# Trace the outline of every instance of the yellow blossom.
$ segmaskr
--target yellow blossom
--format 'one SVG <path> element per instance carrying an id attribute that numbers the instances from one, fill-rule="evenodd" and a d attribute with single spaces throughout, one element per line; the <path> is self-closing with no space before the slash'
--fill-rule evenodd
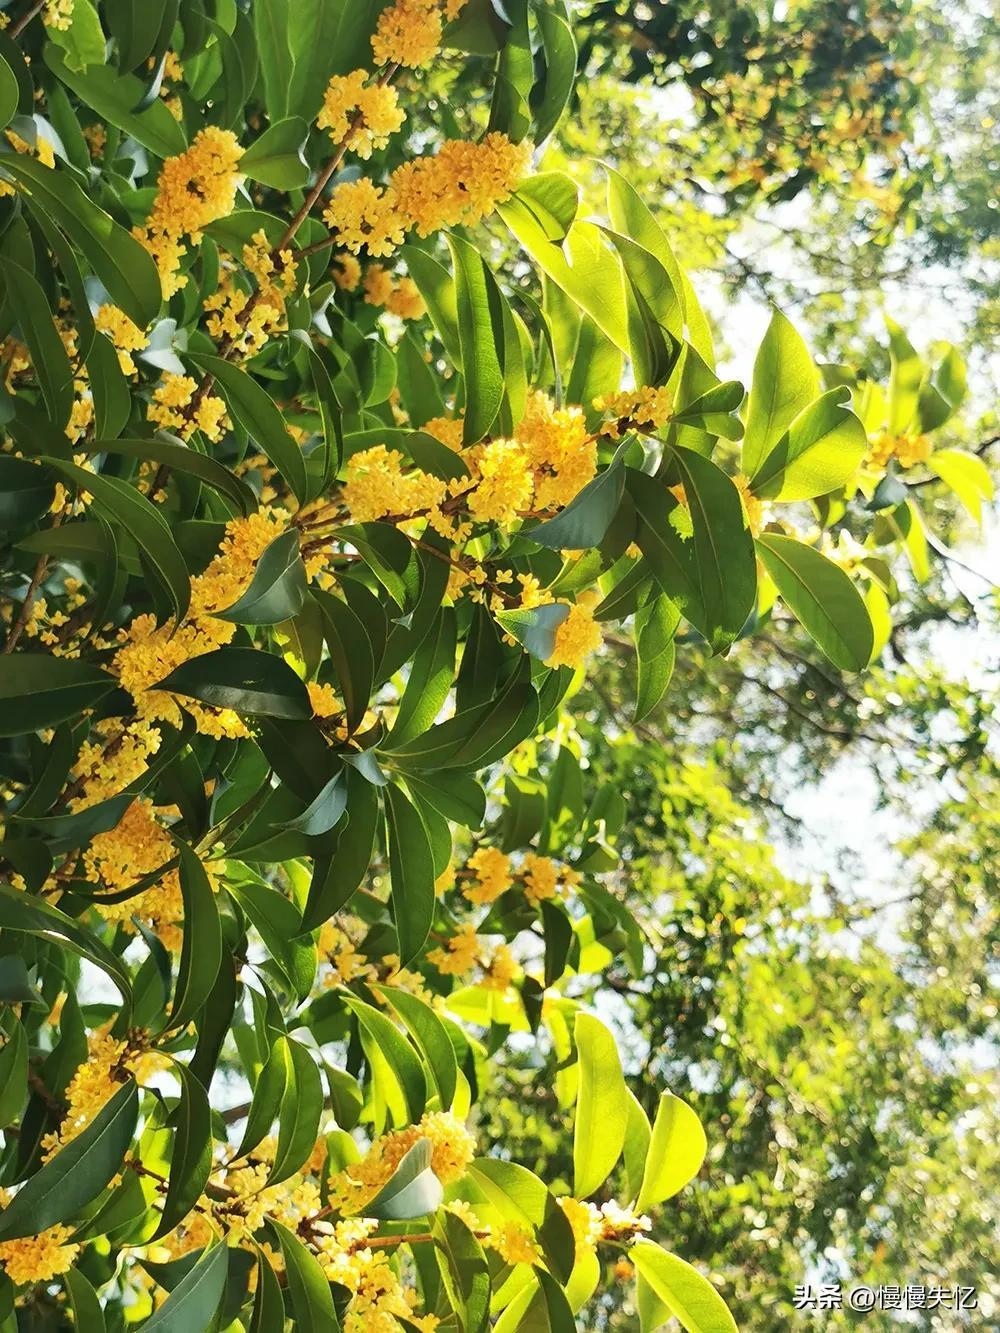
<path id="1" fill-rule="evenodd" d="M 342 705 L 332 686 L 327 683 L 307 682 L 307 688 L 314 715 L 323 718 L 329 717 L 343 710 Z"/>
<path id="2" fill-rule="evenodd" d="M 479 984 L 486 989 L 502 993 L 507 991 L 520 970 L 508 946 L 500 943 L 484 966 L 484 976 Z"/>
<path id="3" fill-rule="evenodd" d="M 602 428 L 604 434 L 613 439 L 638 426 L 648 432 L 654 432 L 666 424 L 673 412 L 673 397 L 666 387 L 644 386 L 636 390 L 618 393 L 594 400 L 594 406 L 612 417 Z"/>
<path id="4" fill-rule="evenodd" d="M 221 439 L 226 422 L 226 405 L 222 399 L 208 395 L 202 398 L 191 416 L 189 411 L 197 393 L 198 385 L 192 377 L 167 373 L 155 391 L 147 412 L 148 419 L 162 429 L 175 432 L 187 440 L 200 429 L 207 439 L 214 442 Z"/>
<path id="5" fill-rule="evenodd" d="M 333 271 L 334 280 L 340 289 L 350 292 L 356 290 L 361 280 L 361 266 L 355 255 L 345 252 L 336 256 Z"/>
<path id="6" fill-rule="evenodd" d="M 535 474 L 535 506 L 543 510 L 567 505 L 596 474 L 597 458 L 597 440 L 587 431 L 581 409 L 574 406 L 557 408 L 547 394 L 533 390 L 528 396 L 525 413 L 516 430 L 516 440 L 523 446 L 527 459 Z"/>
<path id="7" fill-rule="evenodd" d="M 399 130 L 406 116 L 399 106 L 395 89 L 386 84 L 367 84 L 368 73 L 361 68 L 344 75 L 336 75 L 331 78 L 324 96 L 324 104 L 317 120 L 317 127 L 328 130 L 335 145 L 344 144 L 364 159 L 370 158 L 373 150 L 386 147 L 390 135 Z"/>
<path id="8" fill-rule="evenodd" d="M 47 0 L 43 14 L 43 21 L 46 27 L 60 31 L 67 31 L 71 28 L 75 0 Z"/>
<path id="9" fill-rule="evenodd" d="M 475 519 L 485 522 L 509 523 L 530 501 L 533 488 L 533 480 L 524 451 L 514 440 L 495 440 L 483 447 L 477 460 L 478 483 L 468 498 L 468 509 Z"/>
<path id="10" fill-rule="evenodd" d="M 524 855 L 523 867 L 526 898 L 535 903 L 556 897 L 559 892 L 559 874 L 555 862 L 550 858 L 529 852 Z"/>
<path id="11" fill-rule="evenodd" d="M 753 493 L 749 479 L 742 473 L 738 473 L 734 479 L 734 483 L 739 493 L 741 502 L 751 535 L 757 536 L 761 530 L 764 520 L 766 506 L 764 502 Z"/>
<path id="12" fill-rule="evenodd" d="M 362 1212 L 367 1201 L 372 1198 L 393 1174 L 405 1154 L 423 1138 L 431 1144 L 431 1168 L 443 1185 L 453 1184 L 464 1176 L 475 1155 L 475 1141 L 461 1120 L 451 1112 L 433 1111 L 425 1114 L 419 1124 L 385 1134 L 375 1141 L 369 1151 L 359 1162 L 352 1164 L 331 1179 L 329 1188 L 331 1204 L 342 1213 Z"/>
<path id="13" fill-rule="evenodd" d="M 34 1235 L 0 1243 L 0 1261 L 9 1279 L 16 1285 L 24 1285 L 35 1282 L 47 1282 L 65 1273 L 74 1265 L 80 1250 L 80 1245 L 68 1243 L 75 1229 L 59 1223 Z M 9 1202 L 9 1197 L 4 1190 L 3 1203 Z"/>
<path id="14" fill-rule="evenodd" d="M 372 264 L 366 269 L 363 284 L 366 303 L 376 306 L 385 306 L 393 291 L 393 279 L 391 273 L 380 264 Z"/>
<path id="15" fill-rule="evenodd" d="M 480 942 L 472 924 L 464 923 L 448 941 L 444 949 L 438 948 L 428 952 L 427 960 L 443 974 L 460 976 L 471 972 L 479 960 Z"/>
<path id="16" fill-rule="evenodd" d="M 528 1230 L 516 1222 L 506 1220 L 490 1234 L 489 1244 L 507 1264 L 526 1264 L 533 1265 L 539 1261 L 541 1251 Z"/>
<path id="17" fill-rule="evenodd" d="M 598 648 L 602 641 L 600 625 L 594 620 L 591 609 L 593 594 L 582 597 L 570 607 L 568 617 L 557 627 L 553 652 L 545 664 L 552 667 L 565 665 L 575 669 L 582 665 L 587 656 Z"/>
<path id="18" fill-rule="evenodd" d="M 492 131 L 482 141 L 450 140 L 445 142 L 436 154 L 417 158 L 397 168 L 390 179 L 394 205 L 408 226 L 414 226 L 420 236 L 426 236 L 443 227 L 475 224 L 490 213 L 514 191 L 524 175 L 530 159 L 530 145 L 514 143 L 499 131 Z"/>
<path id="19" fill-rule="evenodd" d="M 493 902 L 511 887 L 510 857 L 497 848 L 486 847 L 477 849 L 469 859 L 467 868 L 474 873 L 475 882 L 463 887 L 463 894 L 468 901 L 477 905 L 489 904 Z"/>
<path id="20" fill-rule="evenodd" d="M 426 306 L 415 282 L 409 276 L 404 276 L 395 283 L 385 303 L 387 311 L 403 320 L 412 320 L 421 318 L 426 311 Z"/>
<path id="21" fill-rule="evenodd" d="M 147 343 L 146 335 L 126 314 L 113 304 L 105 303 L 98 310 L 94 318 L 95 327 L 100 332 L 107 334 L 116 349 L 120 366 L 124 374 L 133 375 L 137 374 L 137 368 L 130 353 L 142 349 Z"/>
<path id="22" fill-rule="evenodd" d="M 371 257 L 379 257 L 391 254 L 402 242 L 407 222 L 397 207 L 397 197 L 394 189 L 377 187 L 369 178 L 363 177 L 356 181 L 340 183 L 333 191 L 324 211 L 324 218 L 339 244 L 356 255 L 364 248 Z"/>
<path id="23" fill-rule="evenodd" d="M 463 444 L 464 420 L 462 416 L 452 418 L 443 416 L 433 418 L 424 423 L 421 429 L 449 447 L 456 452 L 461 451 Z"/>

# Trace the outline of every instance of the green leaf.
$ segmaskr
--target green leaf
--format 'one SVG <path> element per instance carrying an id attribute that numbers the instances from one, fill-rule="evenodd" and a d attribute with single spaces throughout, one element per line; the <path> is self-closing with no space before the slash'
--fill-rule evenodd
<path id="1" fill-rule="evenodd" d="M 518 186 L 517 197 L 528 208 L 548 239 L 554 242 L 561 242 L 566 238 L 579 210 L 580 196 L 579 186 L 565 172 L 541 172 L 530 176 Z"/>
<path id="2" fill-rule="evenodd" d="M 443 1200 L 444 1188 L 431 1168 L 432 1148 L 429 1140 L 421 1138 L 405 1154 L 391 1177 L 372 1199 L 364 1204 L 365 1215 L 385 1220 L 398 1221 L 409 1220 L 435 1213 Z"/>
<path id="3" fill-rule="evenodd" d="M 624 1144 L 628 1118 L 628 1096 L 615 1039 L 605 1025 L 590 1014 L 581 1012 L 576 1015 L 575 1040 L 580 1069 L 580 1079 L 575 1118 L 573 1154 L 574 1176 L 573 1194 L 580 1199 L 586 1199 L 602 1185 L 620 1158 Z"/>
<path id="4" fill-rule="evenodd" d="M 285 1091 L 291 1062 L 286 1053 L 287 1039 L 283 1034 L 274 1040 L 267 1058 L 254 1085 L 252 1100 L 243 1135 L 236 1153 L 237 1158 L 244 1158 L 268 1135 L 277 1116 Z"/>
<path id="5" fill-rule="evenodd" d="M 258 1278 L 253 1310 L 248 1326 L 248 1333 L 284 1333 L 286 1321 L 282 1290 L 271 1264 L 262 1250 L 258 1250 L 257 1255 Z"/>
<path id="6" fill-rule="evenodd" d="M 37 463 L 3 453 L 0 457 L 0 530 L 22 528 L 34 522 L 49 511 L 55 493 L 53 480 Z"/>
<path id="7" fill-rule="evenodd" d="M 386 1015 L 348 992 L 343 992 L 344 1001 L 357 1018 L 363 1046 L 368 1051 L 373 1049 L 379 1052 L 387 1063 L 403 1097 L 410 1123 L 416 1123 L 422 1116 L 426 1103 L 426 1081 L 420 1061 L 410 1045 Z"/>
<path id="8" fill-rule="evenodd" d="M 87 1330 L 87 1333 L 105 1333 L 106 1327 L 103 1310 L 95 1289 L 79 1269 L 71 1268 L 61 1277 L 72 1307 L 74 1326 L 77 1330 Z"/>
<path id="9" fill-rule="evenodd" d="M 574 1265 L 575 1247 L 572 1230 L 563 1211 L 548 1188 L 534 1173 L 514 1162 L 493 1158 L 479 1158 L 469 1167 L 469 1177 L 503 1218 L 512 1220 L 533 1230 L 541 1246 L 551 1272 L 561 1281 L 567 1281 Z"/>
<path id="10" fill-rule="evenodd" d="M 195 1329 L 210 1329 L 223 1298 L 228 1274 L 228 1250 L 225 1243 L 221 1242 L 204 1251 L 200 1259 L 189 1270 L 158 1309 L 141 1327 L 154 1333 L 191 1333 Z"/>
<path id="11" fill-rule="evenodd" d="M 344 703 L 349 732 L 353 733 L 362 724 L 374 684 L 375 665 L 371 643 L 363 624 L 355 612 L 343 601 L 332 594 L 323 592 L 314 594 L 323 614 L 324 635 Z"/>
<path id="12" fill-rule="evenodd" d="M 627 354 L 631 353 L 621 264 L 603 242 L 600 230 L 591 223 L 575 222 L 562 245 L 554 243 L 528 203 L 516 193 L 497 209 L 508 227 L 546 274 L 573 301 L 590 315 L 596 324 L 615 345 Z"/>
<path id="13" fill-rule="evenodd" d="M 312 930 L 327 920 L 344 905 L 358 888 L 370 865 L 377 830 L 380 820 L 380 808 L 376 789 L 358 772 L 351 770 L 346 773 L 350 818 L 341 829 L 335 850 L 329 858 L 317 859 L 302 922 L 302 931 Z"/>
<path id="14" fill-rule="evenodd" d="M 742 449 L 742 469 L 749 477 L 754 474 L 797 416 L 821 394 L 822 386 L 818 371 L 802 338 L 784 315 L 775 310 L 756 357 L 748 402 Z"/>
<path id="15" fill-rule="evenodd" d="M 462 367 L 462 354 L 455 283 L 447 269 L 429 254 L 413 245 L 404 245 L 399 252 L 406 262 L 408 271 L 416 284 L 427 307 L 429 316 L 451 360 L 456 367 Z"/>
<path id="16" fill-rule="evenodd" d="M 686 1102 L 669 1092 L 663 1092 L 660 1097 L 641 1187 L 635 1207 L 637 1212 L 642 1213 L 676 1194 L 698 1174 L 706 1154 L 707 1142 L 704 1130 L 698 1117 Z"/>
<path id="17" fill-rule="evenodd" d="M 503 356 L 504 340 L 501 298 L 495 282 L 478 251 L 466 241 L 455 235 L 449 235 L 448 239 L 453 261 L 461 361 L 466 390 L 463 443 L 469 444 L 479 441 L 487 434 L 497 417 L 504 394 L 504 373 Z"/>
<path id="18" fill-rule="evenodd" d="M 860 671 L 870 661 L 873 645 L 873 629 L 864 602 L 846 573 L 817 551 L 798 540 L 765 532 L 757 540 L 758 554 L 787 606 L 832 663 L 848 671 Z"/>
<path id="19" fill-rule="evenodd" d="M 982 459 L 973 454 L 957 449 L 941 449 L 931 454 L 927 461 L 928 468 L 939 476 L 956 495 L 977 524 L 982 523 L 982 502 L 992 500 L 994 493 L 993 481 L 988 468 Z"/>
<path id="20" fill-rule="evenodd" d="M 319 836 L 333 829 L 340 820 L 347 806 L 347 784 L 343 772 L 337 772 L 321 789 L 314 799 L 301 814 L 285 822 L 282 827 L 299 831 L 310 837 Z"/>
<path id="21" fill-rule="evenodd" d="M 675 639 L 680 617 L 678 606 L 662 593 L 635 614 L 635 633 L 638 667 L 637 694 L 633 722 L 638 723 L 648 716 L 662 699 L 673 673 L 675 658 Z"/>
<path id="22" fill-rule="evenodd" d="M 180 1082 L 180 1098 L 170 1117 L 174 1131 L 168 1186 L 159 1223 L 152 1241 L 168 1234 L 188 1214 L 202 1194 L 212 1169 L 212 1113 L 205 1087 L 183 1065 L 175 1063 L 174 1071 Z"/>
<path id="23" fill-rule="evenodd" d="M 529 609 L 515 608 L 511 610 L 496 613 L 495 618 L 498 624 L 521 643 L 531 655 L 544 662 L 554 654 L 556 634 L 560 625 L 566 621 L 570 611 L 569 605 L 564 603 L 552 603 Z"/>
<path id="24" fill-rule="evenodd" d="M 629 1111 L 623 1153 L 625 1172 L 625 1193 L 627 1198 L 633 1199 L 637 1198 L 647 1166 L 647 1160 L 652 1133 L 647 1114 L 630 1089 L 628 1096 Z"/>
<path id="25" fill-rule="evenodd" d="M 321 1078 L 314 1060 L 306 1047 L 287 1038 L 279 1038 L 274 1049 L 279 1052 L 285 1067 L 285 1083 L 279 1111 L 278 1139 L 273 1163 L 266 1182 L 269 1186 L 279 1183 L 295 1173 L 307 1159 L 315 1146 L 324 1100 Z"/>
<path id="26" fill-rule="evenodd" d="M 106 6 L 106 17 L 111 35 L 118 44 L 118 68 L 125 71 L 134 70 L 160 47 L 162 29 L 171 19 L 171 7 L 176 16 L 176 2 L 171 6 L 170 0 L 117 0 Z"/>
<path id="27" fill-rule="evenodd" d="M 6 1128 L 20 1116 L 27 1093 L 28 1057 L 28 1043 L 22 1023 L 15 1021 L 0 1052 L 0 1128 Z"/>
<path id="28" fill-rule="evenodd" d="M 296 1333 L 339 1333 L 340 1325 L 335 1310 L 330 1286 L 319 1263 L 295 1235 L 280 1224 L 269 1219 L 268 1225 L 278 1237 L 285 1263 L 288 1295 Z"/>
<path id="29" fill-rule="evenodd" d="M 898 434 L 906 431 L 911 425 L 919 405 L 920 389 L 926 374 L 926 368 L 900 326 L 893 319 L 886 318 L 886 325 L 889 333 L 890 351 L 890 369 L 887 428 L 890 434 Z"/>
<path id="30" fill-rule="evenodd" d="M 564 15 L 554 6 L 532 0 L 531 8 L 540 32 L 545 63 L 544 83 L 541 98 L 534 115 L 533 140 L 540 146 L 556 127 L 571 95 L 576 75 L 577 49 L 572 30 Z"/>
<path id="31" fill-rule="evenodd" d="M 385 804 L 391 889 L 390 906 L 397 935 L 401 965 L 406 966 L 418 956 L 425 945 L 433 919 L 435 903 L 435 869 L 427 832 L 418 810 L 396 785 L 388 785 L 385 790 Z"/>
<path id="32" fill-rule="evenodd" d="M 218 356 L 190 353 L 189 359 L 214 378 L 222 389 L 234 418 L 251 436 L 288 484 L 301 504 L 306 498 L 307 480 L 305 465 L 300 447 L 286 429 L 280 411 L 268 393 L 242 369 Z"/>
<path id="33" fill-rule="evenodd" d="M 11 311 L 15 312 L 48 413 L 53 424 L 63 429 L 68 423 L 74 399 L 74 384 L 72 367 L 50 311 L 45 292 L 32 274 L 10 259 L 0 257 L 0 274 L 2 278 L 4 295 Z"/>
<path id="34" fill-rule="evenodd" d="M 485 1333 L 489 1326 L 491 1286 L 488 1260 L 479 1241 L 464 1221 L 451 1212 L 443 1211 L 434 1218 L 433 1229 L 437 1244 L 441 1275 L 449 1301 L 458 1314 L 462 1333 Z"/>
<path id="35" fill-rule="evenodd" d="M 709 460 L 692 451 L 674 447 L 674 455 L 689 507 L 675 506 L 663 483 L 630 469 L 627 482 L 640 519 L 636 540 L 664 594 L 677 602 L 684 616 L 702 632 L 715 652 L 725 651 L 740 633 L 755 603 L 756 571 L 752 542 L 737 490 L 729 478 Z"/>
<path id="36" fill-rule="evenodd" d="M 131 995 L 131 983 L 128 972 L 120 959 L 95 937 L 60 910 L 5 883 L 0 883 L 0 929 L 23 932 L 51 940 L 95 964 L 113 980 L 124 1001 L 129 1002 Z"/>
<path id="37" fill-rule="evenodd" d="M 302 681 L 285 662 L 269 653 L 249 648 L 227 647 L 188 660 L 155 687 L 194 698 L 218 708 L 229 708 L 245 714 L 304 720 L 313 715 L 308 693 Z"/>
<path id="38" fill-rule="evenodd" d="M 419 1049 L 430 1072 L 437 1090 L 441 1109 L 449 1110 L 455 1097 L 458 1071 L 455 1051 L 446 1027 L 435 1011 L 422 1000 L 406 991 L 386 985 L 378 985 L 373 988 L 385 998 L 396 1012 Z"/>
<path id="39" fill-rule="evenodd" d="M 174 999 L 167 1029 L 182 1028 L 194 1019 L 210 995 L 220 968 L 222 956 L 222 939 L 220 919 L 213 889 L 199 857 L 190 847 L 178 840 L 177 845 L 180 857 L 179 875 L 184 907 L 184 931 Z"/>
<path id="40" fill-rule="evenodd" d="M 639 1240 L 630 1251 L 630 1257 L 646 1282 L 688 1333 L 737 1333 L 737 1326 L 722 1298 L 704 1276 L 677 1256 L 646 1240 Z"/>
<path id="41" fill-rule="evenodd" d="M 456 614 L 453 608 L 442 608 L 431 629 L 415 655 L 390 735 L 393 744 L 401 744 L 421 734 L 433 724 L 452 687 L 455 669 L 456 635 Z"/>
<path id="42" fill-rule="evenodd" d="M 139 241 L 101 209 L 66 171 L 50 169 L 26 155 L 4 158 L 3 170 L 30 193 L 32 199 L 84 255 L 112 299 L 142 330 L 157 317 L 163 300 L 155 262 Z M 177 123 L 163 105 L 159 103 L 168 122 L 177 129 Z M 185 147 L 183 141 L 172 151 L 181 152 Z M 47 60 L 53 48 L 46 46 L 45 52 Z M 112 73 L 108 67 L 99 71 L 103 75 Z"/>
<path id="43" fill-rule="evenodd" d="M 303 150 L 309 134 L 309 126 L 301 117 L 292 116 L 270 125 L 247 149 L 240 158 L 239 168 L 241 173 L 272 188 L 284 191 L 298 189 L 309 181 L 309 167 L 304 156 Z"/>
<path id="44" fill-rule="evenodd" d="M 110 441 L 120 434 L 127 422 L 131 411 L 132 401 L 130 389 L 120 366 L 117 353 L 109 338 L 104 333 L 95 333 L 94 339 L 86 359 L 87 369 L 94 405 L 94 433 Z"/>
<path id="45" fill-rule="evenodd" d="M 118 1089 L 89 1125 L 28 1179 L 0 1215 L 0 1242 L 37 1234 L 56 1224 L 73 1221 L 122 1168 L 123 1160 L 132 1140 L 138 1114 L 138 1087 L 132 1079 Z"/>
<path id="46" fill-rule="evenodd" d="M 0 654 L 0 736 L 18 736 L 50 727 L 67 720 L 76 721 L 85 710 L 92 707 L 117 684 L 115 678 L 101 669 L 77 659 L 53 656 L 43 653 L 18 652 L 13 654 Z"/>
<path id="47" fill-rule="evenodd" d="M 216 613 L 220 618 L 240 624 L 267 625 L 277 624 L 296 616 L 304 605 L 308 591 L 305 569 L 300 556 L 298 529 L 289 528 L 270 543 L 259 559 L 250 586 L 233 605 Z"/>
<path id="48" fill-rule="evenodd" d="M 0 127 L 6 127 L 17 113 L 20 91 L 17 79 L 11 67 L 6 60 L 0 55 Z"/>
<path id="49" fill-rule="evenodd" d="M 187 611 L 190 600 L 190 583 L 186 562 L 176 544 L 169 525 L 157 507 L 134 487 L 118 478 L 95 473 L 61 459 L 45 458 L 46 463 L 75 486 L 93 495 L 96 507 L 126 531 L 145 557 L 147 569 L 171 604 L 176 622 L 180 621 Z"/>
<path id="50" fill-rule="evenodd" d="M 162 439 L 104 439 L 99 436 L 92 442 L 81 442 L 74 446 L 75 451 L 95 454 L 108 453 L 163 463 L 176 473 L 195 477 L 232 501 L 244 517 L 254 512 L 258 506 L 257 498 L 249 485 L 213 457 L 202 453 L 188 445 Z"/>
<path id="51" fill-rule="evenodd" d="M 861 422 L 850 409 L 850 391 L 845 385 L 830 390 L 808 406 L 797 416 L 750 479 L 753 492 L 760 497 L 788 501 L 811 499 L 839 488 L 855 473 L 867 450 L 867 435 Z"/>
<path id="52" fill-rule="evenodd" d="M 618 511 L 624 489 L 625 472 L 620 463 L 614 462 L 588 483 L 558 515 L 526 531 L 524 535 L 540 545 L 553 550 L 590 550 L 601 543 Z"/>
<path id="53" fill-rule="evenodd" d="M 286 115 L 293 74 L 292 54 L 289 42 L 290 25 L 290 0 L 259 0 L 253 7 L 254 30 L 264 88 L 264 99 L 269 119 L 273 125 Z"/>

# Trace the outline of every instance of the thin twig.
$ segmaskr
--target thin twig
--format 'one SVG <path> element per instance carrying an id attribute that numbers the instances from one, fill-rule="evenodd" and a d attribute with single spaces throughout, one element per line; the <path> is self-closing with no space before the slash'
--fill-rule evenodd
<path id="1" fill-rule="evenodd" d="M 12 39 L 16 38 L 41 11 L 45 6 L 47 0 L 37 0 L 28 11 L 12 24 L 8 30 L 8 34 Z"/>

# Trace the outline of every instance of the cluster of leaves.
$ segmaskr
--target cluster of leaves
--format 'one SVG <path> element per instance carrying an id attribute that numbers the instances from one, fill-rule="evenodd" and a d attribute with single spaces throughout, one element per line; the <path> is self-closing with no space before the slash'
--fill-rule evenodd
<path id="1" fill-rule="evenodd" d="M 488 223 L 405 244 L 389 261 L 394 280 L 413 282 L 425 308 L 406 331 L 329 270 L 339 226 L 320 206 L 359 175 L 348 155 L 358 117 L 338 143 L 314 124 L 331 80 L 359 70 L 374 82 L 371 37 L 385 17 L 442 20 L 433 4 L 330 1 L 226 3 L 77 0 L 27 8 L 0 43 L 6 133 L 0 250 L 6 371 L 1 468 L 6 635 L 0 665 L 6 827 L 2 850 L 4 1210 L 0 1216 L 6 1326 L 58 1326 L 68 1299 L 78 1326 L 148 1321 L 151 1329 L 363 1327 L 379 1281 L 399 1328 L 568 1329 L 602 1277 L 595 1246 L 628 1246 L 646 1330 L 671 1318 L 705 1333 L 734 1327 L 712 1282 L 650 1239 L 645 1214 L 682 1189 L 701 1167 L 705 1141 L 692 1111 L 668 1092 L 644 1109 L 628 1089 L 612 1033 L 572 996 L 574 978 L 619 956 L 641 973 L 643 944 L 611 874 L 624 811 L 612 782 L 589 792 L 570 748 L 546 774 L 501 766 L 559 727 L 601 630 L 625 622 L 637 639 L 639 717 L 663 699 L 678 649 L 718 654 L 757 636 L 783 605 L 838 669 L 865 669 L 888 634 L 896 551 L 919 559 L 920 513 L 893 469 L 926 465 L 926 495 L 950 485 L 967 504 L 988 488 L 972 457 L 925 444 L 961 402 L 962 367 L 953 353 L 932 374 L 893 329 L 893 376 L 884 396 L 830 368 L 827 387 L 793 326 L 775 315 L 749 387 L 716 375 L 712 330 L 660 227 L 628 182 L 609 171 L 606 221 L 584 220 L 575 183 L 561 172 L 531 175 L 492 200 L 516 258 L 497 276 Z M 490 72 L 480 129 L 513 145 L 550 134 L 572 90 L 576 51 L 562 5 L 511 5 L 507 21 L 475 3 L 448 6 L 450 58 Z M 464 1125 L 496 1052 L 520 1029 L 556 1054 L 563 1105 L 576 1108 L 568 1201 L 490 1138 L 472 1163 Z M 149 235 L 157 200 L 208 129 L 235 135 L 237 166 L 188 181 L 178 284 Z M 593 461 L 571 493 L 533 508 L 523 435 L 531 408 Z M 212 323 L 221 292 L 241 332 L 261 306 L 277 310 L 251 344 Z M 485 895 L 479 852 L 503 858 L 497 894 Z M 383 70 L 419 106 L 423 73 Z M 551 450 L 534 469 L 539 497 L 561 470 Z M 516 499 L 486 505 L 507 462 Z M 404 135 L 375 169 L 415 156 Z M 294 275 L 281 291 L 264 281 L 282 265 Z M 406 484 L 425 498 L 397 511 Z M 371 476 L 393 492 L 376 505 Z"/>

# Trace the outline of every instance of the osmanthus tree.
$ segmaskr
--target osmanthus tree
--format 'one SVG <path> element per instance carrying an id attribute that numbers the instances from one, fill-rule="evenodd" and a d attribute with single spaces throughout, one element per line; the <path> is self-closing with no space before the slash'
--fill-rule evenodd
<path id="1" fill-rule="evenodd" d="M 927 373 L 898 334 L 884 423 L 861 390 L 857 404 L 890 439 L 873 445 L 842 381 L 826 389 L 798 334 L 776 314 L 749 389 L 716 376 L 710 329 L 662 231 L 624 178 L 609 172 L 606 221 L 582 220 L 568 176 L 531 173 L 532 153 L 556 125 L 576 77 L 573 35 L 561 5 L 512 4 L 501 30 L 482 4 L 157 0 L 53 0 L 15 6 L 0 42 L 4 446 L 0 457 L 6 621 L 0 675 L 6 815 L 0 894 L 4 1209 L 0 1215 L 3 1329 L 146 1323 L 152 1329 L 566 1329 L 624 1248 L 637 1271 L 644 1329 L 676 1317 L 689 1330 L 733 1328 L 722 1298 L 657 1210 L 701 1169 L 706 1139 L 691 1108 L 664 1088 L 650 1117 L 631 1091 L 599 997 L 588 1011 L 564 987 L 612 946 L 641 972 L 644 942 L 611 883 L 619 796 L 565 761 L 543 777 L 503 763 L 555 729 L 607 627 L 626 621 L 638 637 L 640 715 L 666 690 L 678 631 L 718 654 L 757 631 L 779 598 L 840 669 L 864 669 L 890 614 L 892 550 L 915 547 L 919 518 L 884 479 L 890 451 L 901 466 L 935 463 L 922 440 L 960 401 L 958 361 Z M 572 1180 L 559 1192 L 476 1131 L 476 1094 L 491 1057 L 517 1027 L 552 1047 L 572 1119 Z M 468 141 L 427 129 L 424 76 L 440 60 L 479 62 L 482 133 Z M 823 529 L 851 527 L 854 546 L 822 552 Z M 500 227 L 521 258 L 492 271 Z M 419 142 L 406 134 L 408 108 L 421 108 Z M 866 580 L 867 605 L 843 563 Z"/>

